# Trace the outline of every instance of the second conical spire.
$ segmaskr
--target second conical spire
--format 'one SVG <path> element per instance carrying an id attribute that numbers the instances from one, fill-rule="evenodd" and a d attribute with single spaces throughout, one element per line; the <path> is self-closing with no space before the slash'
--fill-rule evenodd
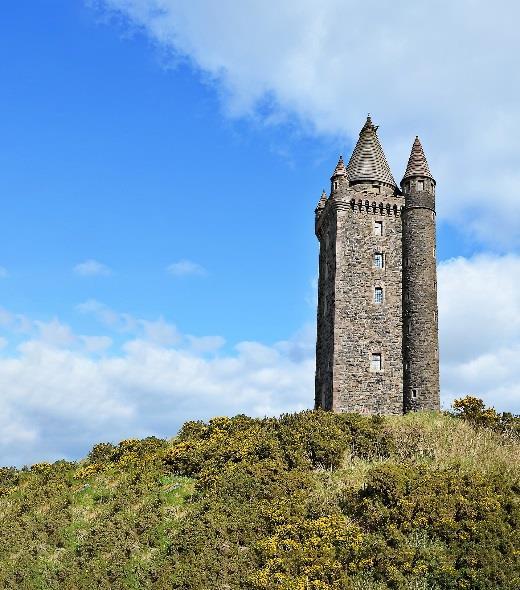
<path id="1" fill-rule="evenodd" d="M 418 136 L 416 136 L 412 148 L 407 167 L 403 179 L 415 176 L 421 176 L 433 178 L 420 141 Z"/>

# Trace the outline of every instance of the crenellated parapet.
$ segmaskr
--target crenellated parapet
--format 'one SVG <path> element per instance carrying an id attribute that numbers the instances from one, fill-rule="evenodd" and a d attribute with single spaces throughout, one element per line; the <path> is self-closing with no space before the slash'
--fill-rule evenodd
<path id="1" fill-rule="evenodd" d="M 357 211 L 365 213 L 371 213 L 375 215 L 388 216 L 401 216 L 404 206 L 388 202 L 380 202 L 358 199 L 352 198 L 349 203 L 351 209 Z"/>
<path id="2" fill-rule="evenodd" d="M 333 198 L 324 199 L 323 205 L 321 201 L 315 211 L 316 216 L 315 223 L 315 227 L 316 235 L 319 237 L 320 230 L 326 218 L 329 211 L 344 211 L 348 210 L 356 212 L 389 217 L 390 216 L 401 217 L 405 206 L 401 203 L 382 201 L 377 202 L 366 199 L 352 198 L 348 200 Z"/>

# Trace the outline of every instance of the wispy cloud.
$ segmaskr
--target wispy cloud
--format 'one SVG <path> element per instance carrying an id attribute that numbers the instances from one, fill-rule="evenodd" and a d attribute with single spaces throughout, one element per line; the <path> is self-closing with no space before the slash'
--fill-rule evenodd
<path id="1" fill-rule="evenodd" d="M 199 264 L 189 260 L 184 259 L 177 262 L 170 264 L 166 269 L 168 274 L 179 277 L 186 276 L 203 276 L 207 274 L 207 272 L 205 268 Z"/>
<path id="2" fill-rule="evenodd" d="M 98 261 L 90 259 L 76 265 L 73 269 L 74 273 L 79 276 L 85 277 L 100 276 L 107 276 L 111 274 L 111 269 L 106 265 Z"/>
<path id="3" fill-rule="evenodd" d="M 0 267 L 0 279 L 5 278 L 6 278 L 10 275 L 9 274 L 6 268 L 1 266 Z"/>
<path id="4" fill-rule="evenodd" d="M 113 339 L 107 336 L 80 336 L 81 339 L 84 345 L 85 349 L 88 353 L 102 353 L 106 351 L 113 345 Z"/>
<path id="5" fill-rule="evenodd" d="M 135 330 L 138 322 L 131 314 L 119 312 L 115 311 L 105 304 L 94 299 L 90 299 L 77 305 L 77 310 L 83 314 L 89 314 L 93 316 L 106 327 L 118 332 L 131 332 Z"/>

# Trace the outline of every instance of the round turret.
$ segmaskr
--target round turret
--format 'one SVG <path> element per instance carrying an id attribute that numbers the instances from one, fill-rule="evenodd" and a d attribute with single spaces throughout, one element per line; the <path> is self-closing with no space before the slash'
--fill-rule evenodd
<path id="1" fill-rule="evenodd" d="M 435 181 L 431 173 L 422 147 L 418 137 L 416 137 L 405 174 L 401 183 L 401 188 L 405 198 L 405 205 L 403 213 L 403 343 L 404 365 L 404 411 L 435 410 L 440 409 L 439 388 L 439 368 L 436 263 L 435 207 Z"/>

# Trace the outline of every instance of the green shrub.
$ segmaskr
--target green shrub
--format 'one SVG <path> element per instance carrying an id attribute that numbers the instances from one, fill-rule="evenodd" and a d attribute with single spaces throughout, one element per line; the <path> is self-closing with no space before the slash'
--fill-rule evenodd
<path id="1" fill-rule="evenodd" d="M 457 415 L 471 426 L 444 414 L 385 418 L 306 411 L 275 418 L 255 419 L 241 416 L 186 423 L 172 442 L 151 438 L 95 445 L 84 463 L 41 463 L 25 469 L 1 468 L 0 477 L 0 588 L 79 590 L 100 589 L 247 590 L 517 590 L 520 586 L 520 533 L 518 456 L 520 443 L 510 436 L 518 423 L 515 416 L 495 415 L 471 400 L 457 406 Z M 442 433 L 444 438 L 437 445 L 433 439 Z M 465 455 L 471 450 L 471 462 Z"/>

